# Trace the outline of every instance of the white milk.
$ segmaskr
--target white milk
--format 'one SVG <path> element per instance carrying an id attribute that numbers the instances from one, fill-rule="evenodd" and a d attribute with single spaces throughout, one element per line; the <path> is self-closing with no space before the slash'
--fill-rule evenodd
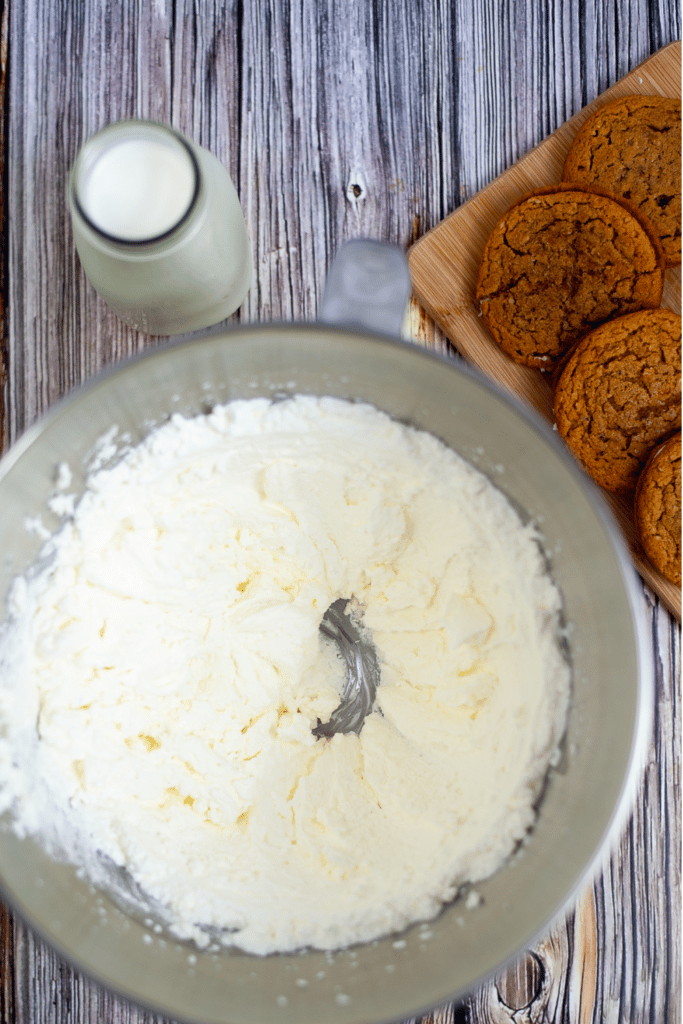
<path id="1" fill-rule="evenodd" d="M 84 270 L 92 285 L 118 316 L 137 329 L 150 334 L 169 335 L 192 331 L 220 322 L 234 312 L 244 300 L 251 282 L 251 249 L 237 192 L 225 166 L 211 153 L 165 125 L 146 121 L 125 121 L 108 126 L 84 143 L 71 171 L 68 195 L 75 244 Z"/>
<path id="2" fill-rule="evenodd" d="M 155 238 L 174 228 L 189 208 L 195 190 L 195 172 L 189 153 L 183 150 L 175 150 L 159 141 L 147 139 L 130 139 L 119 142 L 103 152 L 94 165 L 85 182 L 81 198 L 85 213 L 98 228 L 110 235 L 130 241 L 137 241 Z"/>

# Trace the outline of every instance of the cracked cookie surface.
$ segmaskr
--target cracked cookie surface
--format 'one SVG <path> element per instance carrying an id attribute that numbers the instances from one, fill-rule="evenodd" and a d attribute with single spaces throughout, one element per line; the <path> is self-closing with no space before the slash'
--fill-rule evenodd
<path id="1" fill-rule="evenodd" d="M 680 428 L 681 319 L 670 310 L 658 309 L 632 313 L 598 327 L 579 342 L 567 361 L 557 383 L 554 402 L 556 424 L 560 434 L 587 471 L 600 485 L 611 491 L 627 493 L 635 487 L 638 476 L 652 449 L 658 442 Z"/>
<path id="2" fill-rule="evenodd" d="M 658 96 L 631 95 L 611 102 L 600 108 L 586 120 L 577 133 L 567 155 L 562 175 L 563 181 L 598 185 L 629 200 L 651 221 L 661 240 L 668 266 L 681 264 L 681 101 Z"/>
<path id="3" fill-rule="evenodd" d="M 665 263 L 662 248 L 652 229 L 627 202 L 590 187 L 559 185 L 540 189 L 521 198 L 504 215 L 488 238 L 480 266 L 476 295 L 484 319 L 497 344 L 518 363 L 549 369 L 586 331 L 613 317 L 643 308 L 656 308 L 661 301 Z"/>
<path id="4" fill-rule="evenodd" d="M 640 541 L 647 556 L 655 567 L 671 582 L 680 586 L 681 582 L 681 436 L 680 431 L 652 453 L 638 480 L 635 503 L 635 519 Z"/>

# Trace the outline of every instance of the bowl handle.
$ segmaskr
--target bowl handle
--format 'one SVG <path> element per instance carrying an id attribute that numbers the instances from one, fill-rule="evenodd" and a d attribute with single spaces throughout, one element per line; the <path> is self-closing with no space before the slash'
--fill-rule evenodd
<path id="1" fill-rule="evenodd" d="M 399 337 L 411 289 L 411 279 L 406 257 L 398 246 L 372 239 L 359 238 L 346 242 L 336 254 L 328 275 L 319 312 L 319 320 L 339 326 L 357 328 Z"/>

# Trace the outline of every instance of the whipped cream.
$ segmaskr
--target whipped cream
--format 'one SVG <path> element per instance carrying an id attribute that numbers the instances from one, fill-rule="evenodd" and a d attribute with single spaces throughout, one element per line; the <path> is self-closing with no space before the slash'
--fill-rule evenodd
<path id="1" fill-rule="evenodd" d="M 431 435 L 401 425 L 369 405 L 299 395 L 283 402 L 237 401 L 193 419 L 175 415 L 113 466 L 91 472 L 85 492 L 43 551 L 43 568 L 15 582 L 0 646 L 0 796 L 19 833 L 36 835 L 53 854 L 77 862 L 97 882 L 119 871 L 142 908 L 156 907 L 174 935 L 205 945 L 216 940 L 259 954 L 311 946 L 328 950 L 373 938 L 435 915 L 465 882 L 477 882 L 499 869 L 534 823 L 534 804 L 565 728 L 570 673 L 559 644 L 560 595 L 548 575 L 538 536 L 486 477 Z M 382 677 L 375 704 L 360 733 L 316 739 L 311 730 L 335 709 L 345 680 L 345 666 L 318 626 L 327 607 L 339 597 L 353 598 L 376 647 Z"/>

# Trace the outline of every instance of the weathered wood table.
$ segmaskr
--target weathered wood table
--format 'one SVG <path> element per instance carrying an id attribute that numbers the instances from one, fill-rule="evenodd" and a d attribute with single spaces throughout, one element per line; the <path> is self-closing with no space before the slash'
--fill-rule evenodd
<path id="1" fill-rule="evenodd" d="M 227 163 L 238 189 L 254 247 L 254 285 L 235 321 L 314 318 L 331 257 L 343 240 L 365 234 L 408 246 L 602 91 L 682 31 L 678 0 L 269 0 L 119 0 L 2 0 L 2 30 L 4 187 L 2 440 L 5 448 L 55 400 L 104 366 L 154 343 L 122 326 L 88 286 L 75 255 L 65 200 L 67 170 L 82 140 L 108 122 L 130 116 L 156 118 L 180 128 Z M 461 1003 L 435 1010 L 433 1021 L 673 1024 L 681 1020 L 680 769 L 680 626 L 645 586 L 641 600 L 650 625 L 656 684 L 656 712 L 649 756 L 632 817 L 599 875 L 571 911 L 515 966 Z M 0 1016 L 4 1024 L 150 1022 L 162 1019 L 120 1001 L 65 965 L 4 907 L 0 913 Z M 411 323 L 415 340 L 458 358 L 447 340 L 415 305 Z"/>

